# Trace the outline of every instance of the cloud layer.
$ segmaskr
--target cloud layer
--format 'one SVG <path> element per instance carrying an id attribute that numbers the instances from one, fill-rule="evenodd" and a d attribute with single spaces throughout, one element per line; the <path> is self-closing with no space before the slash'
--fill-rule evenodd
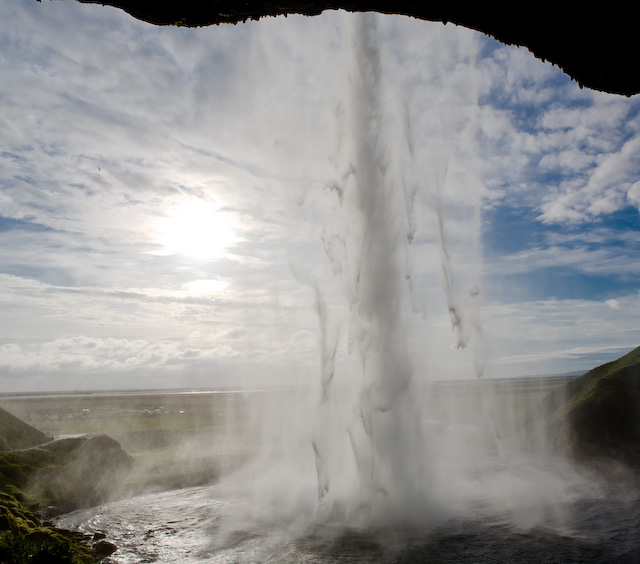
<path id="1" fill-rule="evenodd" d="M 308 381 L 317 376 L 321 347 L 313 287 L 321 286 L 340 326 L 340 356 L 349 362 L 348 313 L 337 271 L 355 259 L 344 250 L 355 223 L 339 200 L 350 173 L 349 103 L 354 76 L 350 15 L 333 11 L 316 18 L 288 17 L 206 29 L 155 28 L 113 9 L 74 3 L 0 3 L 0 313 L 0 379 L 5 390 L 116 386 L 205 386 Z M 554 67 L 537 60 L 525 49 L 506 47 L 466 29 L 380 15 L 377 27 L 381 74 L 379 83 L 382 168 L 399 181 L 407 208 L 386 211 L 413 243 L 399 246 L 406 282 L 399 294 L 406 319 L 410 354 L 421 377 L 473 377 L 480 357 L 489 376 L 572 371 L 613 357 L 638 341 L 639 238 L 640 178 L 640 101 L 581 90 Z M 470 344 L 467 351 L 455 350 L 448 301 L 459 307 Z M 208 210 L 201 229 L 198 213 L 177 221 L 183 209 Z"/>

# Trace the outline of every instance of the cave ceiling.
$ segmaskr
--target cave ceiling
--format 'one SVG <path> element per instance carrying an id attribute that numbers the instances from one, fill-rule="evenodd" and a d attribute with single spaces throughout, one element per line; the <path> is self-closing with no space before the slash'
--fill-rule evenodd
<path id="1" fill-rule="evenodd" d="M 114 6 L 124 10 L 134 17 L 156 25 L 177 25 L 194 27 L 237 23 L 251 19 L 288 14 L 318 15 L 326 10 L 339 9 L 350 11 L 373 11 L 388 14 L 399 14 L 426 20 L 459 25 L 482 32 L 506 44 L 526 47 L 537 57 L 558 66 L 582 87 L 629 96 L 640 93 L 640 75 L 636 62 L 638 50 L 635 18 L 630 13 L 631 8 L 622 10 L 600 5 L 598 9 L 582 7 L 570 9 L 557 3 L 516 4 L 509 6 L 493 7 L 478 3 L 463 7 L 452 2 L 442 3 L 411 0 L 348 0 L 331 2 L 320 0 L 280 0 L 276 2 L 253 0 L 186 0 L 163 2 L 155 0 L 70 0 L 79 2 Z"/>

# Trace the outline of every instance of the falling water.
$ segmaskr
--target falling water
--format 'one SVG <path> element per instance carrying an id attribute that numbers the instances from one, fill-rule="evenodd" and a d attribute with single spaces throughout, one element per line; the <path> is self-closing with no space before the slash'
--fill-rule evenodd
<path id="1" fill-rule="evenodd" d="M 274 461 L 267 452 L 251 481 L 257 483 L 250 513 L 267 521 L 275 519 L 341 524 L 351 526 L 376 526 L 427 521 L 442 513 L 450 502 L 445 494 L 452 472 L 449 458 L 456 447 L 438 448 L 445 443 L 424 426 L 430 415 L 419 379 L 412 359 L 409 321 L 425 316 L 424 308 L 418 307 L 412 246 L 424 227 L 418 225 L 414 213 L 422 193 L 430 200 L 442 259 L 432 269 L 441 270 L 442 286 L 456 346 L 463 349 L 476 334 L 464 325 L 474 308 L 459 303 L 453 277 L 454 267 L 446 235 L 445 189 L 447 181 L 448 139 L 442 140 L 430 178 L 417 178 L 413 134 L 405 106 L 386 80 L 377 35 L 377 17 L 370 14 L 357 14 L 349 19 L 350 56 L 345 91 L 335 110 L 336 149 L 332 157 L 333 175 L 325 181 L 322 203 L 328 211 L 321 223 L 323 273 L 315 277 L 301 273 L 297 265 L 291 265 L 297 277 L 312 287 L 319 328 L 320 364 L 315 395 L 281 427 L 275 426 L 275 435 L 291 435 L 291 429 L 299 429 Z M 286 410 L 300 403 L 299 397 L 290 402 L 279 397 Z M 478 296 L 478 280 L 471 280 L 470 297 Z M 279 470 L 265 473 L 265 466 L 276 465 Z M 308 207 L 318 202 L 307 197 Z"/>
<path id="2" fill-rule="evenodd" d="M 348 437 L 351 461 L 340 460 L 340 466 L 332 465 L 330 458 L 336 455 L 335 445 L 340 443 L 340 437 L 333 436 L 330 421 L 334 391 L 336 336 L 328 334 L 327 313 L 322 288 L 318 288 L 318 313 L 321 319 L 322 337 L 321 389 L 316 427 L 313 440 L 318 479 L 319 514 L 324 518 L 336 512 L 349 519 L 355 515 L 368 520 L 405 512 L 422 494 L 422 484 L 415 483 L 419 473 L 421 483 L 426 478 L 420 454 L 424 448 L 420 430 L 420 417 L 415 398 L 403 319 L 402 285 L 407 282 L 401 256 L 405 246 L 411 243 L 410 218 L 403 211 L 412 208 L 401 174 L 391 159 L 386 133 L 387 121 L 381 99 L 382 82 L 380 58 L 376 41 L 375 19 L 368 14 L 354 19 L 352 33 L 351 87 L 343 116 L 346 138 L 343 144 L 341 180 L 332 184 L 332 196 L 339 199 L 339 211 L 350 219 L 342 256 L 337 256 L 332 245 L 326 247 L 327 260 L 331 263 L 342 260 L 340 271 L 346 305 L 349 309 L 348 330 L 357 368 L 348 376 L 355 381 L 356 392 L 346 428 L 335 430 Z M 350 461 L 353 471 L 348 499 L 342 499 L 333 493 L 332 483 L 345 478 L 344 472 Z"/>

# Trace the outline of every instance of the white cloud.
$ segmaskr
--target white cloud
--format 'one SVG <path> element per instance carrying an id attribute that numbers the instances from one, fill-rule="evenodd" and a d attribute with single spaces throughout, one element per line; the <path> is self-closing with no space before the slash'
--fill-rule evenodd
<path id="1" fill-rule="evenodd" d="M 640 210 L 640 181 L 633 183 L 627 194 L 627 198 Z"/>
<path id="2" fill-rule="evenodd" d="M 584 91 L 575 99 L 581 99 L 579 105 L 573 107 L 565 102 L 561 102 L 556 105 L 552 105 L 542 113 L 539 122 L 542 129 L 554 131 L 564 131 L 568 139 L 575 140 L 582 139 L 590 147 L 609 151 L 615 148 L 613 134 L 624 122 L 628 114 L 629 106 L 625 100 L 619 97 L 605 95 L 596 92 Z"/>
<path id="3" fill-rule="evenodd" d="M 551 245 L 577 244 L 584 243 L 593 245 L 616 246 L 636 246 L 640 244 L 640 231 L 626 230 L 619 228 L 592 227 L 592 228 L 583 230 L 555 231 L 546 234 L 545 240 Z"/>
<path id="4" fill-rule="evenodd" d="M 543 352 L 519 354 L 501 357 L 492 361 L 493 365 L 529 365 L 534 366 L 539 364 L 557 360 L 577 360 L 583 362 L 583 369 L 585 373 L 592 367 L 583 360 L 586 357 L 594 355 L 611 354 L 620 356 L 629 350 L 634 348 L 633 345 L 612 345 L 610 346 L 578 347 L 563 349 L 557 349 L 547 350 Z M 531 377 L 537 374 L 531 373 Z M 573 370 L 567 370 L 568 373 Z"/>
<path id="5" fill-rule="evenodd" d="M 640 128 L 636 118 L 638 101 L 579 89 L 564 78 L 559 70 L 538 61 L 524 49 L 511 49 L 501 46 L 480 62 L 482 77 L 480 119 L 482 176 L 488 188 L 487 202 L 494 206 L 500 203 L 515 207 L 526 205 L 540 211 L 539 220 L 549 224 L 579 224 L 599 219 L 622 209 L 629 204 L 628 191 L 640 176 Z"/>
<path id="6" fill-rule="evenodd" d="M 493 280 L 497 280 L 502 276 L 529 273 L 533 275 L 537 271 L 553 268 L 568 268 L 578 272 L 601 275 L 640 275 L 640 268 L 633 249 L 627 250 L 608 248 L 599 248 L 593 249 L 586 246 L 553 246 L 535 247 L 503 256 L 484 260 L 485 271 Z"/>
<path id="7" fill-rule="evenodd" d="M 143 339 L 133 340 L 109 338 L 105 339 L 81 336 L 58 339 L 35 346 L 23 346 L 15 344 L 3 345 L 0 349 L 0 366 L 20 371 L 49 371 L 53 372 L 66 370 L 81 371 L 107 370 L 112 371 L 128 370 L 138 368 L 158 368 L 165 367 L 176 361 L 196 360 L 200 357 L 215 358 L 217 349 L 203 350 L 183 348 L 175 344 L 153 343 Z"/>
<path id="8" fill-rule="evenodd" d="M 536 374 L 569 372 L 575 370 L 587 370 L 611 360 L 637 347 L 640 340 L 640 329 L 635 321 L 640 311 L 640 303 L 636 293 L 615 298 L 619 308 L 614 310 L 609 303 L 587 300 L 558 300 L 554 299 L 508 304 L 487 304 L 483 312 L 483 318 L 487 326 L 486 336 L 490 341 L 487 375 L 499 376 L 532 375 Z"/>
<path id="9" fill-rule="evenodd" d="M 612 152 L 599 154 L 596 159 L 596 166 L 588 170 L 586 183 L 578 186 L 564 187 L 546 197 L 541 207 L 542 211 L 540 218 L 544 223 L 567 222 L 572 223 L 584 221 L 617 211 L 627 205 L 627 194 L 640 175 L 640 131 L 635 136 L 624 143 L 619 149 Z"/>
<path id="10" fill-rule="evenodd" d="M 566 150 L 562 150 L 558 152 L 548 153 L 544 154 L 540 160 L 538 166 L 540 170 L 547 171 L 559 171 L 564 175 L 575 173 L 582 172 L 595 164 L 595 157 L 585 153 L 575 148 Z"/>
<path id="11" fill-rule="evenodd" d="M 560 71 L 556 68 L 539 60 L 527 48 L 515 48 L 502 45 L 492 40 L 485 40 L 496 46 L 491 56 L 479 62 L 482 75 L 482 89 L 486 92 L 490 91 L 498 86 L 504 98 L 510 98 L 517 103 L 525 103 L 540 104 L 557 98 L 558 92 L 558 86 L 545 88 L 545 83 L 552 81 L 561 75 Z"/>
<path id="12" fill-rule="evenodd" d="M 350 15 L 334 12 L 315 18 L 289 17 L 207 29 L 154 28 L 113 9 L 70 3 L 3 3 L 0 30 L 5 38 L 0 58 L 1 216 L 38 224 L 38 228 L 7 228 L 0 243 L 0 312 L 5 322 L 0 337 L 3 367 L 10 372 L 155 371 L 233 370 L 279 366 L 284 372 L 303 365 L 311 375 L 318 357 L 318 326 L 310 280 L 338 295 L 345 280 L 322 278 L 328 270 L 325 242 L 340 243 L 359 222 L 335 209 L 337 199 L 326 187 L 348 176 L 354 152 L 348 148 L 353 131 L 349 131 Z M 549 222 L 582 221 L 618 210 L 626 201 L 638 202 L 636 121 L 627 120 L 629 103 L 580 91 L 551 66 L 541 63 L 525 50 L 499 46 L 469 30 L 393 17 L 379 20 L 382 110 L 375 115 L 388 133 L 380 139 L 380 167 L 387 167 L 406 198 L 393 203 L 399 238 L 410 223 L 416 238 L 399 260 L 412 275 L 413 295 L 400 297 L 428 316 L 425 328 L 418 325 L 410 340 L 429 335 L 435 365 L 440 353 L 464 373 L 470 359 L 445 350 L 453 338 L 441 287 L 442 255 L 434 209 L 441 205 L 457 300 L 464 303 L 479 272 L 480 202 L 542 208 L 542 219 Z M 221 260 L 195 260 L 182 252 L 160 257 L 157 222 L 184 200 L 212 206 L 231 217 L 238 241 Z M 488 262 L 488 274 L 521 273 L 563 264 L 587 272 L 638 274 L 636 263 L 624 253 L 587 247 L 569 250 L 559 241 Z M 524 335 L 539 324 L 532 312 L 518 329 Z M 543 175 L 559 175 L 553 193 Z M 517 349 L 503 354 L 514 358 L 528 354 Z M 561 350 L 575 350 L 568 338 Z M 490 58 L 478 60 L 485 47 Z M 350 256 L 353 271 L 359 261 Z"/>

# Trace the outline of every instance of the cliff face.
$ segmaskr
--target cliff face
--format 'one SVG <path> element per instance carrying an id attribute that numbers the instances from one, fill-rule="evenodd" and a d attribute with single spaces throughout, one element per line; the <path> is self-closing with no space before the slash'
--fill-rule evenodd
<path id="1" fill-rule="evenodd" d="M 514 8 L 510 11 L 482 4 L 461 7 L 452 3 L 417 2 L 413 0 L 280 0 L 276 2 L 268 0 L 249 0 L 242 2 L 235 0 L 185 0 L 163 3 L 152 0 L 76 0 L 81 2 L 109 5 L 122 9 L 137 18 L 156 25 L 206 26 L 224 23 L 237 23 L 250 19 L 287 14 L 317 15 L 326 10 L 368 11 L 409 16 L 430 21 L 449 22 L 485 33 L 504 43 L 526 47 L 539 58 L 555 64 L 584 87 L 629 96 L 640 92 L 640 74 L 636 70 L 635 18 L 629 13 L 604 6 L 598 9 L 560 10 L 558 4 L 542 3 Z"/>

